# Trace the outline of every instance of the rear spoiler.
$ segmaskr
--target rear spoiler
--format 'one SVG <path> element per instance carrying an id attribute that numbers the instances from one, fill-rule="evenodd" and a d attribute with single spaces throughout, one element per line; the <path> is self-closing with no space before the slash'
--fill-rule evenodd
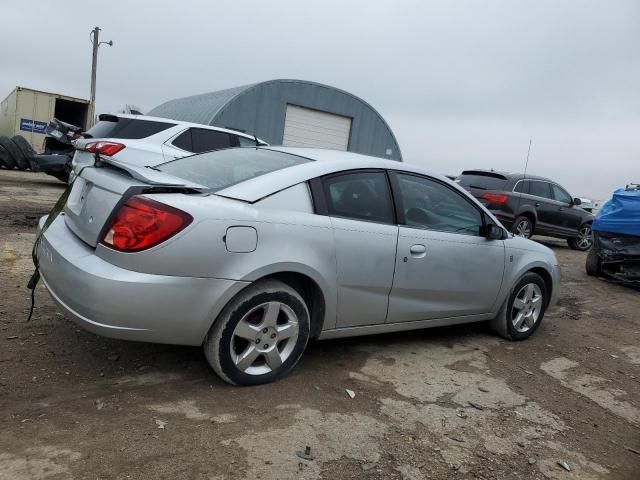
<path id="1" fill-rule="evenodd" d="M 200 191 L 208 191 L 212 190 L 208 187 L 167 174 L 151 166 L 141 167 L 118 161 L 108 157 L 100 156 L 99 161 L 101 162 L 94 165 L 97 167 L 102 166 L 99 164 L 105 164 L 123 171 L 133 178 L 151 185 L 158 186 L 182 187 Z"/>

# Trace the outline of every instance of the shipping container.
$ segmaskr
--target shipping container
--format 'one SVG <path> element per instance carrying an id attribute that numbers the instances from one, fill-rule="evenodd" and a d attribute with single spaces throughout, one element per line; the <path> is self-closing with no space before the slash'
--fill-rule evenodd
<path id="1" fill-rule="evenodd" d="M 11 137 L 15 135 L 22 135 L 38 153 L 42 150 L 46 125 L 54 117 L 60 120 L 83 128 L 87 126 L 89 107 L 89 100 L 31 89 L 18 86 L 0 103 L 0 135 Z"/>

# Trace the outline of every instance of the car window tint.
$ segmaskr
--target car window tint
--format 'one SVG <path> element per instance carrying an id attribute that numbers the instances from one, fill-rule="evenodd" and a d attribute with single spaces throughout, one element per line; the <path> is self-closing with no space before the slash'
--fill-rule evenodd
<path id="1" fill-rule="evenodd" d="M 178 136 L 172 143 L 175 146 L 181 149 L 191 152 L 193 151 L 191 129 L 187 129 L 187 130 Z"/>
<path id="2" fill-rule="evenodd" d="M 507 182 L 507 178 L 503 175 L 491 172 L 463 172 L 457 180 L 457 181 L 461 186 L 485 190 L 503 190 Z"/>
<path id="3" fill-rule="evenodd" d="M 208 151 L 222 149 L 231 147 L 232 145 L 231 135 L 226 133 L 213 130 L 209 130 L 194 128 L 192 131 L 192 151 L 195 153 L 200 153 Z"/>
<path id="4" fill-rule="evenodd" d="M 552 197 L 549 183 L 541 181 L 530 181 L 530 194 L 536 196 L 549 199 L 552 199 Z"/>
<path id="5" fill-rule="evenodd" d="M 92 138 L 107 138 L 130 139 L 142 139 L 156 134 L 174 126 L 174 123 L 136 119 L 134 118 L 120 117 L 112 115 L 100 115 L 100 121 L 86 132 Z"/>
<path id="6" fill-rule="evenodd" d="M 393 223 L 393 207 L 386 175 L 382 172 L 353 172 L 323 179 L 323 185 L 329 214 L 342 217 L 381 223 Z"/>
<path id="7" fill-rule="evenodd" d="M 530 188 L 530 182 L 527 180 L 520 180 L 516 185 L 514 189 L 514 192 L 520 193 L 529 194 Z"/>
<path id="8" fill-rule="evenodd" d="M 554 199 L 560 202 L 566 203 L 568 204 L 572 202 L 572 199 L 570 195 L 563 189 L 557 185 L 553 184 L 552 183 L 552 187 Z"/>
<path id="9" fill-rule="evenodd" d="M 412 175 L 397 174 L 397 178 L 400 197 L 400 203 L 404 213 L 406 226 L 470 235 L 480 235 L 483 220 L 480 211 L 461 195 L 450 188 L 436 181 Z"/>
<path id="10" fill-rule="evenodd" d="M 248 146 L 256 146 L 256 142 L 255 139 L 251 139 L 244 137 L 238 136 L 239 144 L 239 146 L 243 146 L 241 147 Z"/>

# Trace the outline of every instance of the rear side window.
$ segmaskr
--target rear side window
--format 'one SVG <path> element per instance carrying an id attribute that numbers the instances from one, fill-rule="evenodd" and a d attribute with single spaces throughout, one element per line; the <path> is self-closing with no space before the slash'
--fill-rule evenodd
<path id="1" fill-rule="evenodd" d="M 516 185 L 514 189 L 514 192 L 526 194 L 530 194 L 530 181 L 526 180 L 520 180 Z"/>
<path id="2" fill-rule="evenodd" d="M 552 199 L 552 195 L 549 182 L 540 181 L 530 181 L 530 194 L 539 197 L 550 199 Z"/>
<path id="3" fill-rule="evenodd" d="M 389 187 L 386 176 L 383 172 L 355 172 L 323 178 L 323 187 L 327 203 L 328 213 L 335 216 L 380 223 L 393 223 L 393 207 Z"/>
<path id="4" fill-rule="evenodd" d="M 211 130 L 194 128 L 192 131 L 192 136 L 193 152 L 198 153 L 238 146 L 239 144 L 235 135 L 231 135 L 227 133 Z"/>
<path id="5" fill-rule="evenodd" d="M 241 182 L 281 169 L 309 162 L 310 159 L 290 154 L 268 150 L 256 149 L 237 149 L 218 150 L 182 158 L 154 167 L 166 173 L 209 187 L 215 192 Z"/>
<path id="6" fill-rule="evenodd" d="M 154 121 L 131 118 L 118 117 L 111 115 L 99 116 L 100 121 L 87 131 L 91 138 L 107 138 L 130 139 L 140 139 L 149 137 L 172 127 L 176 124 L 166 122 Z"/>
<path id="7" fill-rule="evenodd" d="M 195 153 L 201 153 L 209 151 L 239 146 L 238 137 L 227 133 L 211 130 L 196 128 L 190 128 L 177 137 L 172 143 L 176 147 Z"/>
<path id="8" fill-rule="evenodd" d="M 491 172 L 463 172 L 457 181 L 462 187 L 474 188 L 484 190 L 504 190 L 508 179 L 503 175 Z"/>

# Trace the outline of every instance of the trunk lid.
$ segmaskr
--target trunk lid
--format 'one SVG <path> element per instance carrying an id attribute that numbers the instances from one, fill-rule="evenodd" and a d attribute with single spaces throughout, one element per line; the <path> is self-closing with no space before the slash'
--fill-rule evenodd
<path id="1" fill-rule="evenodd" d="M 103 159 L 98 166 L 88 166 L 82 169 L 74 182 L 68 199 L 64 209 L 66 225 L 82 240 L 89 245 L 95 247 L 101 239 L 104 230 L 121 204 L 133 195 L 145 193 L 172 192 L 181 192 L 190 193 L 206 191 L 208 188 L 144 167 L 135 167 L 111 160 Z"/>

